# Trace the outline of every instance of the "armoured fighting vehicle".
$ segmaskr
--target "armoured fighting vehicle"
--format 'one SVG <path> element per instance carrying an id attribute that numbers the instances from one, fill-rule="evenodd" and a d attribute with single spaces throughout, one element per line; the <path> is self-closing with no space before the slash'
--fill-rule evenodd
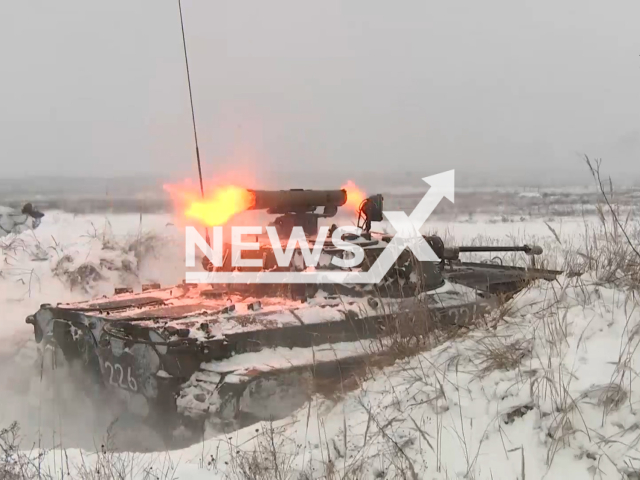
<path id="1" fill-rule="evenodd" d="M 446 246 L 439 237 L 424 237 L 440 261 L 418 261 L 410 248 L 405 249 L 381 281 L 375 284 L 215 284 L 143 285 L 139 291 L 118 288 L 112 297 L 72 304 L 44 305 L 25 320 L 33 326 L 37 342 L 60 349 L 68 361 L 81 363 L 89 379 L 122 397 L 131 410 L 172 428 L 179 425 L 199 426 L 204 419 L 242 423 L 285 416 L 308 399 L 327 380 L 335 382 L 385 354 L 394 336 L 421 336 L 435 329 L 468 326 L 535 280 L 553 280 L 560 272 L 536 268 L 534 258 L 543 252 L 536 246 L 492 247 Z M 255 191 L 255 208 L 278 216 L 273 223 L 282 239 L 296 227 L 301 227 L 309 240 L 325 241 L 317 236 L 319 218 L 332 218 L 347 199 L 346 191 L 291 190 L 275 192 Z M 360 268 L 366 272 L 390 242 L 391 236 L 372 231 L 372 222 L 382 221 L 383 196 L 376 195 L 361 202 L 357 224 L 363 231 L 358 235 L 344 236 L 344 240 L 361 247 L 365 254 Z M 530 256 L 532 266 L 523 268 L 489 263 L 463 262 L 460 253 L 481 252 L 521 251 Z M 287 268 L 276 265 L 273 244 L 264 243 L 259 250 L 244 252 L 262 260 L 262 267 L 240 267 L 236 270 L 297 271 L 306 269 L 299 244 Z M 329 260 L 345 253 L 326 240 L 316 270 L 340 269 Z M 205 271 L 232 271 L 229 254 L 218 268 L 205 256 L 202 263 Z"/>

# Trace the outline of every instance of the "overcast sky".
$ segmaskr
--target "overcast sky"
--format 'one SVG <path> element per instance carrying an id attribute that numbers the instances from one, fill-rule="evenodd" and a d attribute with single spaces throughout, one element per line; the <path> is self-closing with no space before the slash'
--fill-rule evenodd
<path id="1" fill-rule="evenodd" d="M 208 176 L 232 169 L 250 169 L 255 175 L 272 175 L 279 168 L 390 172 L 398 176 L 412 171 L 424 176 L 454 167 L 461 177 L 482 173 L 485 177 L 526 179 L 551 177 L 550 168 L 569 181 L 584 168 L 578 155 L 603 156 L 607 171 L 640 178 L 640 1 L 544 0 L 531 1 L 495 0 L 453 2 L 433 1 L 236 1 L 183 0 L 183 6 L 204 172 Z M 195 160 L 177 0 L 28 1 L 4 2 L 0 19 L 0 162 L 2 176 L 168 174 L 177 179 L 195 175 Z"/>

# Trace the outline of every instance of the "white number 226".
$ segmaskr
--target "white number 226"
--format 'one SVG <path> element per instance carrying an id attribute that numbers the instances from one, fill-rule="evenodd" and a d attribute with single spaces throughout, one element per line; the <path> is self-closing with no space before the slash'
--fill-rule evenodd
<path id="1" fill-rule="evenodd" d="M 111 385 L 118 386 L 124 389 L 129 389 L 137 393 L 137 383 L 135 379 L 131 376 L 131 367 L 127 367 L 127 384 L 123 383 L 124 379 L 124 371 L 122 366 L 118 363 L 112 364 L 107 361 L 104 363 L 105 369 L 110 369 L 109 382 Z M 114 381 L 114 372 L 117 374 L 119 370 L 119 382 Z"/>

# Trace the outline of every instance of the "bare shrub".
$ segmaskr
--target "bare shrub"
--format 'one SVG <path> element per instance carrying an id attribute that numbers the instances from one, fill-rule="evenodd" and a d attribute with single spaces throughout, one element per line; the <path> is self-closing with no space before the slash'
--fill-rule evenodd
<path id="1" fill-rule="evenodd" d="M 110 272 L 115 273 L 118 282 L 127 285 L 138 280 L 140 265 L 144 259 L 152 255 L 159 250 L 165 240 L 161 235 L 153 232 L 145 232 L 140 230 L 137 235 L 118 240 L 110 231 L 110 226 L 107 221 L 104 231 L 99 231 L 92 223 L 93 231 L 86 233 L 86 237 L 99 244 L 100 251 L 97 258 L 80 262 L 69 253 L 60 256 L 52 269 L 54 276 L 60 279 L 72 290 L 79 290 L 85 293 L 91 293 L 92 288 L 96 283 L 104 281 L 111 277 Z"/>
<path id="2" fill-rule="evenodd" d="M 70 478 L 84 480 L 177 480 L 175 474 L 177 466 L 171 459 L 168 453 L 159 454 L 154 458 L 144 457 L 132 452 L 116 452 L 110 440 L 110 432 L 105 443 L 91 453 L 82 453 L 79 463 L 71 461 L 65 450 L 59 447 L 55 451 L 61 461 L 52 467 L 46 461 L 49 452 L 45 450 L 29 451 L 21 444 L 20 427 L 15 421 L 8 427 L 0 429 L 0 480 L 52 480 L 56 478 Z"/>
<path id="3" fill-rule="evenodd" d="M 166 239 L 154 232 L 148 232 L 140 231 L 138 235 L 134 238 L 126 240 L 122 245 L 122 250 L 133 254 L 137 261 L 138 265 L 146 258 L 153 255 L 160 250 L 161 247 L 166 243 Z"/>
<path id="4" fill-rule="evenodd" d="M 69 477 L 84 480 L 177 480 L 175 473 L 177 468 L 168 454 L 163 454 L 152 460 L 146 459 L 135 453 L 117 453 L 109 451 L 103 446 L 101 450 L 93 454 L 88 458 L 83 457 L 81 463 L 75 466 L 75 471 L 69 473 Z"/>
<path id="5" fill-rule="evenodd" d="M 57 261 L 53 269 L 53 275 L 61 280 L 68 285 L 71 290 L 80 290 L 88 292 L 92 284 L 104 280 L 104 276 L 96 266 L 90 263 L 86 263 L 74 268 L 74 258 L 70 255 L 66 254 Z"/>
<path id="6" fill-rule="evenodd" d="M 226 474 L 227 478 L 235 480 L 286 480 L 300 478 L 300 472 L 293 468 L 293 462 L 299 451 L 300 447 L 296 445 L 294 441 L 288 438 L 284 433 L 284 429 L 275 427 L 270 421 L 256 436 L 248 449 L 231 445 L 229 449 L 232 453 L 231 460 Z"/>
<path id="7" fill-rule="evenodd" d="M 20 428 L 16 421 L 8 427 L 0 429 L 0 478 L 8 480 L 41 479 L 48 479 L 52 477 L 43 473 L 41 467 L 42 462 L 47 453 L 42 451 L 38 454 L 22 450 L 21 445 Z"/>

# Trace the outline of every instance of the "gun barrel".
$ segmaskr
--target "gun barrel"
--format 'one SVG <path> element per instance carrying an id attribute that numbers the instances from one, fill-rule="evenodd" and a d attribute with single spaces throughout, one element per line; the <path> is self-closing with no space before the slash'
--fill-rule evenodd
<path id="1" fill-rule="evenodd" d="M 255 198 L 255 203 L 252 210 L 267 210 L 271 213 L 306 212 L 321 206 L 328 207 L 339 207 L 345 204 L 347 200 L 347 194 L 346 190 L 313 190 L 294 189 L 290 190 L 271 191 L 265 190 L 251 190 Z"/>
<path id="2" fill-rule="evenodd" d="M 460 252 L 523 252 L 529 255 L 539 255 L 543 253 L 543 251 L 541 247 L 534 245 L 525 245 L 521 246 L 460 246 L 456 249 Z"/>

